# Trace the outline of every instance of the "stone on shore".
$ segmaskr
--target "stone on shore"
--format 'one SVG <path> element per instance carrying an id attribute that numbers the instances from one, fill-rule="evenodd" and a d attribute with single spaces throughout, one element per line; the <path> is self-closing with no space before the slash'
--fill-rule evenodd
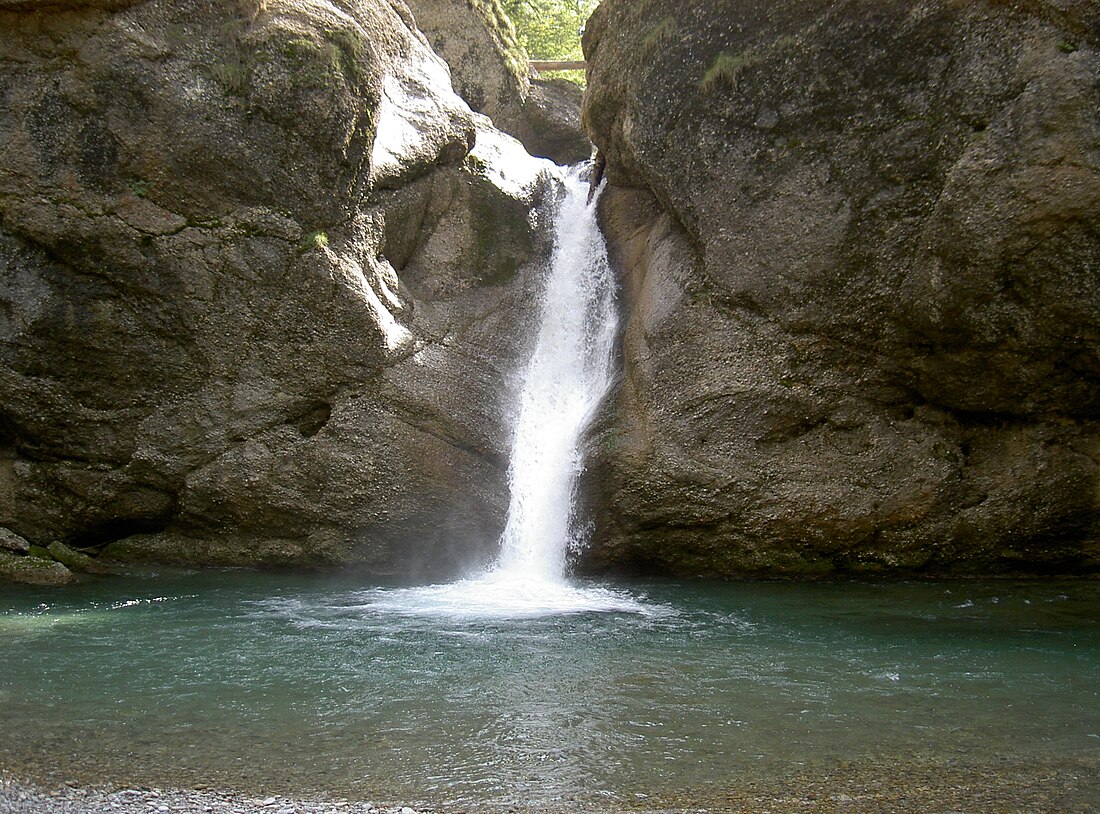
<path id="1" fill-rule="evenodd" d="M 28 541 L 6 528 L 0 528 L 0 549 L 4 549 L 22 554 L 28 553 L 30 545 Z"/>
<path id="2" fill-rule="evenodd" d="M 48 553 L 56 560 L 74 572 L 88 574 L 96 574 L 100 575 L 113 573 L 113 569 L 99 562 L 94 558 L 73 549 L 60 542 L 56 541 L 51 543 L 47 548 Z"/>
<path id="3" fill-rule="evenodd" d="M 60 586 L 78 582 L 76 575 L 60 562 L 35 556 L 22 556 L 0 549 L 0 579 L 32 585 L 49 586 Z"/>

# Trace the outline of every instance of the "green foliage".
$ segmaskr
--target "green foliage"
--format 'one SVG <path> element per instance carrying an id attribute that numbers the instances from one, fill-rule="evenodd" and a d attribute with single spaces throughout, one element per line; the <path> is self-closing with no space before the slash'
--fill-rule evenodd
<path id="1" fill-rule="evenodd" d="M 545 71 L 539 72 L 539 77 L 543 79 L 563 79 L 573 83 L 583 88 L 586 83 L 586 78 L 585 71 L 581 70 L 564 70 L 560 71 Z"/>
<path id="2" fill-rule="evenodd" d="M 322 230 L 317 230 L 308 233 L 299 241 L 297 248 L 297 255 L 303 255 L 314 249 L 326 249 L 329 245 L 329 238 L 326 232 Z"/>
<path id="3" fill-rule="evenodd" d="M 241 18 L 233 17 L 224 21 L 219 27 L 219 36 L 221 47 L 219 52 L 220 60 L 208 66 L 208 75 L 222 86 L 223 90 L 231 95 L 242 96 L 246 94 L 251 76 L 251 69 L 242 50 L 242 37 L 245 24 Z"/>
<path id="4" fill-rule="evenodd" d="M 755 54 L 751 50 L 734 55 L 724 52 L 718 55 L 715 60 L 708 69 L 700 83 L 700 87 L 704 90 L 712 90 L 723 84 L 735 89 L 738 79 L 743 71 L 756 63 L 757 59 Z"/>
<path id="5" fill-rule="evenodd" d="M 1077 46 L 1073 43 L 1066 41 L 1064 41 L 1059 44 L 1059 49 L 1064 53 L 1072 53 L 1077 50 Z"/>
<path id="6" fill-rule="evenodd" d="M 741 76 L 745 70 L 755 67 L 770 59 L 782 59 L 785 55 L 798 50 L 798 40 L 794 35 L 784 34 L 769 44 L 761 44 L 736 54 L 721 52 L 707 70 L 699 84 L 700 89 L 711 92 L 721 86 L 726 86 L 735 89 Z"/>
<path id="7" fill-rule="evenodd" d="M 548 60 L 579 60 L 583 58 L 579 36 L 589 16 L 598 4 L 598 0 L 500 0 L 501 5 L 514 24 L 519 44 L 524 48 L 531 59 Z"/>
<path id="8" fill-rule="evenodd" d="M 250 76 L 250 72 L 238 52 L 227 53 L 224 61 L 209 66 L 209 72 L 213 79 L 223 86 L 226 91 L 234 95 L 244 95 Z"/>
<path id="9" fill-rule="evenodd" d="M 152 190 L 154 183 L 150 181 L 142 179 L 138 179 L 129 184 L 129 188 L 134 195 L 139 198 L 146 198 Z"/>

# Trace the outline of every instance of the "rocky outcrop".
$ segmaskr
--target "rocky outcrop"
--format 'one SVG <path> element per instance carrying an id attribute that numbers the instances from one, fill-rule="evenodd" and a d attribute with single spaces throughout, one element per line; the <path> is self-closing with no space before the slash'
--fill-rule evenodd
<path id="1" fill-rule="evenodd" d="M 547 238 L 528 215 L 551 188 L 533 178 L 505 179 L 493 162 L 510 144 L 450 91 L 446 68 L 415 29 L 405 6 L 388 0 L 191 2 L 147 1 L 119 10 L 101 3 L 71 4 L 64 10 L 6 4 L 0 16 L 0 523 L 33 542 L 103 547 L 116 559 L 243 565 L 358 563 L 379 572 L 447 572 L 494 552 L 506 501 L 506 389 L 524 348 L 523 331 Z"/>
<path id="2" fill-rule="evenodd" d="M 511 22 L 497 0 L 408 0 L 419 26 L 437 52 L 449 64 L 455 89 L 472 108 L 492 118 L 496 126 L 519 139 L 532 155 L 547 157 L 561 164 L 571 164 L 591 158 L 592 147 L 580 124 L 581 90 L 576 86 L 566 81 L 532 78 L 528 69 L 527 56 L 517 41 Z"/>
<path id="3" fill-rule="evenodd" d="M 53 560 L 63 565 L 71 571 L 77 573 L 100 575 L 113 573 L 112 569 L 91 556 L 75 550 L 59 542 L 56 541 L 47 546 L 47 552 Z"/>
<path id="4" fill-rule="evenodd" d="M 532 154 L 548 157 L 563 165 L 572 164 L 591 159 L 594 149 L 583 129 L 580 115 L 583 92 L 578 86 L 566 80 L 533 77 L 523 105 L 524 120 L 515 127 L 517 135 Z"/>
<path id="5" fill-rule="evenodd" d="M 588 26 L 584 44 L 590 68 L 584 115 L 589 132 L 608 162 L 603 217 L 625 281 L 624 380 L 601 422 L 589 479 L 599 522 L 587 565 L 689 574 L 813 575 L 840 572 L 1090 572 L 1100 567 L 1100 123 L 1100 10 L 1088 2 L 857 2 L 681 4 L 672 0 L 605 0 Z"/>
<path id="6" fill-rule="evenodd" d="M 23 538 L 8 529 L 0 528 L 0 549 L 2 549 L 19 554 L 25 554 L 29 552 L 29 542 Z"/>
<path id="7" fill-rule="evenodd" d="M 4 581 L 43 586 L 54 586 L 71 584 L 77 581 L 77 577 L 62 562 L 58 561 L 45 549 L 30 542 L 9 529 L 0 527 L 0 581 Z M 86 557 L 91 562 L 90 569 L 100 569 L 104 567 Z M 79 552 L 71 552 L 79 558 Z M 59 545 L 55 543 L 51 547 Z"/>

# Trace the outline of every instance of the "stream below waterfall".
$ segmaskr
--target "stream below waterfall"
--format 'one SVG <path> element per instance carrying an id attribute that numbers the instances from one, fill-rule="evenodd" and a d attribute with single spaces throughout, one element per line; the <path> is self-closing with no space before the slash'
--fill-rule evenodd
<path id="1" fill-rule="evenodd" d="M 1100 584 L 1093 582 L 695 583 L 658 581 L 600 584 L 566 578 L 567 553 L 584 542 L 573 506 L 585 431 L 614 377 L 611 362 L 616 325 L 614 282 L 581 171 L 548 169 L 563 187 L 537 333 L 515 410 L 510 475 L 511 501 L 498 560 L 488 572 L 432 587 L 370 584 L 365 578 L 235 572 L 134 572 L 57 591 L 14 586 L 0 600 L 0 769 L 43 782 L 203 785 L 256 793 L 348 797 L 458 809 L 621 810 L 625 808 L 744 808 L 727 796 L 780 800 L 797 784 L 803 803 L 865 799 L 868 789 L 907 783 L 901 794 L 938 784 L 999 806 L 1004 794 L 1031 794 L 1016 810 L 1087 811 L 1100 794 Z"/>
<path id="2" fill-rule="evenodd" d="M 1100 767 L 1100 584 L 1086 582 L 736 583 L 639 582 L 597 586 L 634 609 L 531 615 L 521 618 L 403 613 L 376 604 L 393 590 L 299 575 L 210 572 L 114 577 L 55 592 L 13 586 L 0 602 L 0 766 L 47 778 L 174 785 L 200 783 L 277 793 L 317 793 L 464 807 L 517 805 L 615 807 L 693 795 L 700 805 L 723 788 L 801 772 L 837 778 L 864 765 L 890 764 L 885 778 L 915 766 L 976 766 L 982 772 L 1068 771 L 1095 790 Z"/>

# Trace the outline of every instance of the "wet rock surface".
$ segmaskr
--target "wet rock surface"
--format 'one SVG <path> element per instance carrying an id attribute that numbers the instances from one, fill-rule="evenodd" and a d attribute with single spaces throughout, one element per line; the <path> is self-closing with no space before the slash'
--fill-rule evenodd
<path id="1" fill-rule="evenodd" d="M 587 129 L 608 162 L 603 221 L 624 279 L 623 381 L 601 421 L 588 478 L 598 527 L 586 567 L 695 574 L 812 576 L 840 572 L 1095 572 L 1100 564 L 1097 485 L 1100 479 L 1100 165 L 1100 12 L 1090 3 L 858 3 L 700 4 L 607 0 L 594 15 L 584 39 L 590 70 L 584 113 Z"/>
<path id="2" fill-rule="evenodd" d="M 54 541 L 93 552 L 110 543 L 113 559 L 231 565 L 361 564 L 380 572 L 446 572 L 492 553 L 506 503 L 505 452 L 508 378 L 518 367 L 548 237 L 529 212 L 555 195 L 545 183 L 505 186 L 477 156 L 478 129 L 495 138 L 449 87 L 446 71 L 400 4 L 371 0 L 314 4 L 284 0 L 216 4 L 152 2 L 0 8 L 0 487 L 0 524 L 43 547 Z"/>
<path id="3" fill-rule="evenodd" d="M 33 554 L 22 556 L 0 549 L 0 579 L 24 584 L 44 586 L 61 586 L 75 583 L 78 579 L 65 565 L 51 559 Z"/>

